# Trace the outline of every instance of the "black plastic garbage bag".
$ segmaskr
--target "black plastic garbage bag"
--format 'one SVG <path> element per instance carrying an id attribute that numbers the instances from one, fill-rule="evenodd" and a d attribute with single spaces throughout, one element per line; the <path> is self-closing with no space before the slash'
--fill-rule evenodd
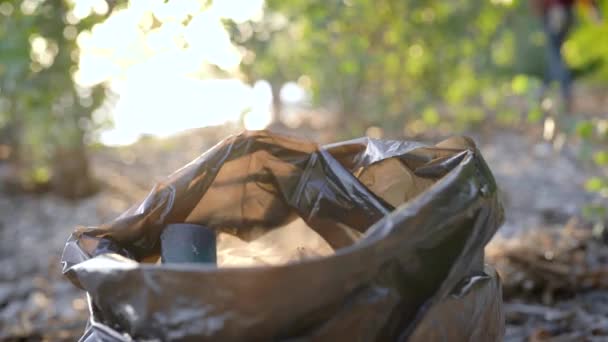
<path id="1" fill-rule="evenodd" d="M 467 138 L 451 138 L 433 147 L 414 142 L 362 138 L 320 147 L 312 143 L 259 130 L 229 137 L 155 186 L 144 200 L 111 222 L 93 228 L 78 228 L 67 241 L 62 259 L 64 274 L 77 286 L 87 291 L 91 315 L 82 341 L 147 340 L 238 341 L 249 340 L 387 341 L 394 340 L 427 341 L 501 341 L 504 329 L 500 284 L 496 273 L 483 262 L 484 248 L 504 218 L 493 176 L 473 143 Z M 250 242 L 260 229 L 270 232 L 300 219 L 335 250 L 331 255 L 313 256 L 278 265 L 251 267 L 217 267 L 212 264 L 158 264 L 161 233 L 166 225 L 180 223 L 199 224 Z"/>

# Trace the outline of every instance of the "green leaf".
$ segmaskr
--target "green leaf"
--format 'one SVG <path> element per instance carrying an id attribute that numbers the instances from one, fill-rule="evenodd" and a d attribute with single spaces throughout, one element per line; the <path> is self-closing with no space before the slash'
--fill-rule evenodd
<path id="1" fill-rule="evenodd" d="M 37 167 L 33 172 L 32 177 L 34 182 L 40 184 L 47 183 L 50 179 L 50 172 L 48 168 L 46 167 Z"/>
<path id="2" fill-rule="evenodd" d="M 423 121 L 427 124 L 431 126 L 435 126 L 435 125 L 439 124 L 440 120 L 439 114 L 437 112 L 434 108 L 428 107 L 430 108 L 425 109 L 422 115 Z"/>
<path id="3" fill-rule="evenodd" d="M 355 61 L 351 60 L 345 60 L 347 61 L 343 61 L 340 65 L 340 71 L 341 71 L 346 74 L 355 74 L 358 70 L 359 69 L 357 64 Z"/>
<path id="4" fill-rule="evenodd" d="M 582 121 L 576 124 L 576 131 L 579 136 L 583 138 L 588 139 L 592 137 L 594 129 L 594 125 L 591 122 L 587 121 Z"/>
<path id="5" fill-rule="evenodd" d="M 605 216 L 606 212 L 606 208 L 602 206 L 589 204 L 583 207 L 582 210 L 583 217 L 588 220 L 594 220 L 601 219 Z"/>
<path id="6" fill-rule="evenodd" d="M 590 192 L 597 192 L 601 190 L 604 186 L 604 183 L 602 179 L 598 177 L 592 177 L 585 182 L 585 189 Z"/>
<path id="7" fill-rule="evenodd" d="M 523 94 L 528 90 L 529 86 L 528 77 L 524 75 L 518 75 L 513 78 L 511 85 L 512 89 L 515 94 Z"/>
<path id="8" fill-rule="evenodd" d="M 529 123 L 537 123 L 541 121 L 543 117 L 543 113 L 541 109 L 542 108 L 536 107 L 532 109 L 528 112 L 528 114 L 527 119 Z"/>
<path id="9" fill-rule="evenodd" d="M 594 154 L 593 158 L 596 164 L 600 165 L 604 165 L 608 164 L 608 152 L 606 151 L 601 151 Z"/>

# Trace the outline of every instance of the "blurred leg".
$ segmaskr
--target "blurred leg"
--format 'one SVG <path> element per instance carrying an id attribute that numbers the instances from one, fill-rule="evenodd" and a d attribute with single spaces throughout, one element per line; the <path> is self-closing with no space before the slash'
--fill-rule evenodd
<path id="1" fill-rule="evenodd" d="M 567 19 L 563 30 L 559 33 L 558 37 L 560 62 L 559 77 L 560 84 L 561 88 L 562 97 L 564 102 L 564 109 L 567 113 L 571 113 L 572 97 L 572 78 L 571 71 L 564 58 L 562 52 L 561 54 L 563 44 L 566 40 L 572 24 L 572 10 L 567 11 Z"/>
<path id="2" fill-rule="evenodd" d="M 553 81 L 557 81 L 560 83 L 561 93 L 565 111 L 569 112 L 571 108 L 571 84 L 572 82 L 571 73 L 563 57 L 561 49 L 567 37 L 572 21 L 572 10 L 565 10 L 564 15 L 563 22 L 558 26 L 550 22 L 550 19 L 546 17 L 544 23 L 547 40 L 547 74 L 545 84 L 548 85 Z"/>

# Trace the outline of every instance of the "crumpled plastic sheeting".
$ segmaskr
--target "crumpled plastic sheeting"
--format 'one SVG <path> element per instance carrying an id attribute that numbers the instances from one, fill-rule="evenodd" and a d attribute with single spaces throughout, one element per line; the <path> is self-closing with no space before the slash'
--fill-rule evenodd
<path id="1" fill-rule="evenodd" d="M 78 228 L 67 241 L 62 259 L 63 273 L 76 285 L 88 292 L 91 317 L 82 341 L 144 340 L 148 339 L 212 341 L 264 340 L 381 341 L 395 340 L 448 341 L 500 341 L 504 330 L 501 303 L 501 290 L 497 275 L 483 265 L 483 249 L 504 219 L 492 173 L 469 138 L 452 138 L 431 147 L 414 142 L 362 138 L 320 147 L 312 143 L 263 131 L 254 131 L 229 137 L 155 186 L 143 201 L 113 221 L 97 227 Z M 335 254 L 277 266 L 219 268 L 203 264 L 154 264 L 160 255 L 159 236 L 165 224 L 187 222 L 229 232 L 245 240 L 250 239 L 251 226 L 271 228 L 288 223 L 300 217 L 336 250 Z M 404 196 L 402 204 L 382 197 L 381 190 L 371 191 L 356 177 L 368 173 L 367 179 L 382 179 L 381 174 L 369 176 L 371 167 L 390 158 L 400 161 L 411 172 L 408 176 L 418 190 Z M 354 230 L 361 236 L 358 240 L 352 238 Z"/>

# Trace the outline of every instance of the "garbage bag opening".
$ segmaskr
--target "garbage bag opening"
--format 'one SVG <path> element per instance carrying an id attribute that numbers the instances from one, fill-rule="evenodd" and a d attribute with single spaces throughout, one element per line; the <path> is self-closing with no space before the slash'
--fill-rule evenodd
<path id="1" fill-rule="evenodd" d="M 249 242 L 242 240 L 238 236 L 223 232 L 218 233 L 218 267 L 279 265 L 309 259 L 329 256 L 334 253 L 334 249 L 321 236 L 308 226 L 302 218 L 298 218 L 283 226 L 271 229 L 258 228 L 254 233 L 259 237 Z"/>
<path id="2" fill-rule="evenodd" d="M 155 187 L 141 205 L 133 208 L 114 221 L 91 230 L 84 231 L 78 244 L 91 255 L 99 255 L 106 250 L 96 248 L 96 239 L 107 239 L 122 247 L 122 254 L 144 263 L 160 263 L 160 235 L 167 224 L 185 223 L 206 225 L 218 233 L 218 266 L 239 266 L 272 265 L 331 255 L 335 250 L 354 245 L 369 227 L 395 208 L 423 192 L 459 163 L 463 150 L 474 148 L 461 141 L 442 142 L 436 147 L 393 141 L 359 139 L 322 149 L 313 143 L 265 132 L 246 132 L 227 139 L 175 173 Z M 284 234 L 299 234 L 301 241 L 287 243 Z M 388 154 L 383 144 L 392 146 Z M 357 161 L 349 167 L 347 160 Z"/>
<path id="3" fill-rule="evenodd" d="M 398 158 L 394 157 L 383 160 L 361 169 L 358 175 L 359 180 L 374 193 L 395 207 L 396 207 L 410 200 L 430 187 L 436 180 L 436 178 L 427 177 L 427 178 L 416 175 L 405 163 Z"/>
<path id="4" fill-rule="evenodd" d="M 262 227 L 255 228 L 250 231 L 246 240 L 239 238 L 238 234 L 222 231 L 218 233 L 218 267 L 245 266 L 277 265 L 314 258 L 329 256 L 335 252 L 330 244 L 304 221 L 300 216 L 285 225 L 269 229 Z M 407 202 L 426 190 L 436 182 L 440 177 L 419 176 L 407 165 L 407 158 L 392 157 L 382 160 L 361 168 L 355 172 L 356 178 L 373 193 L 394 207 Z M 342 245 L 349 245 L 357 242 L 364 234 L 338 222 L 334 228 L 340 231 L 343 241 Z M 418 163 L 424 165 L 429 163 Z"/>

